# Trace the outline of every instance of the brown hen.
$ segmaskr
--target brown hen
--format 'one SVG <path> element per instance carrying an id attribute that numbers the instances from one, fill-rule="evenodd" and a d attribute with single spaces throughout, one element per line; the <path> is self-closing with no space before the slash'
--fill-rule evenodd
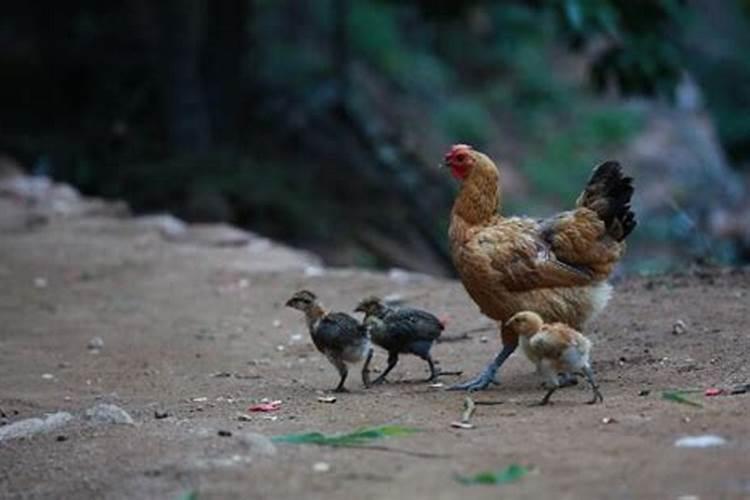
<path id="1" fill-rule="evenodd" d="M 606 281 L 625 251 L 624 240 L 637 225 L 629 204 L 633 192 L 632 179 L 623 175 L 621 166 L 612 160 L 595 167 L 587 186 L 577 200 L 575 209 L 541 220 L 524 217 L 505 217 L 499 214 L 501 199 L 498 169 L 488 156 L 465 145 L 454 145 L 446 156 L 446 164 L 462 183 L 452 210 L 449 234 L 454 264 L 468 293 L 484 314 L 497 321 L 502 335 L 503 349 L 477 378 L 453 387 L 455 389 L 482 390 L 494 381 L 497 370 L 517 347 L 519 337 L 510 331 L 502 333 L 502 324 L 518 312 L 526 310 L 537 312 L 546 322 L 562 322 L 579 329 L 590 319 L 603 310 L 611 295 L 611 287 Z"/>

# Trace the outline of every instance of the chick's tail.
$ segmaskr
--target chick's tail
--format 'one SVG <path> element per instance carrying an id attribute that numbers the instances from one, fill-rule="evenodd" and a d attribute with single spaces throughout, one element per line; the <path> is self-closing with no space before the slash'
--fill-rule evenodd
<path id="1" fill-rule="evenodd" d="M 605 224 L 608 233 L 615 241 L 622 241 L 633 231 L 637 223 L 630 204 L 634 189 L 632 184 L 633 179 L 624 175 L 620 164 L 615 161 L 608 161 L 596 166 L 586 187 L 577 200 L 576 205 L 580 207 L 584 207 L 594 211 Z"/>

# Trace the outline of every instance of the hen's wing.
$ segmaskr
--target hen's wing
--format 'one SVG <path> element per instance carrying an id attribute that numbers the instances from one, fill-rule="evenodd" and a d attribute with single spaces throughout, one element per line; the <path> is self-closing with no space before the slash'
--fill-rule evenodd
<path id="1" fill-rule="evenodd" d="M 489 267 L 488 271 L 492 272 L 505 289 L 516 292 L 545 288 L 584 286 L 594 282 L 594 275 L 590 270 L 584 267 L 573 266 L 559 260 L 548 243 L 541 238 L 541 225 L 532 219 L 512 218 L 500 220 L 496 225 L 485 227 L 478 231 L 468 243 L 466 250 L 476 260 L 485 260 Z"/>

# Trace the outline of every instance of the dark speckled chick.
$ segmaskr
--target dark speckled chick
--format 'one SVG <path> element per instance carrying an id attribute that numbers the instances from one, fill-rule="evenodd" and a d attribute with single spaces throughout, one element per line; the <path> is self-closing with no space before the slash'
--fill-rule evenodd
<path id="1" fill-rule="evenodd" d="M 389 352 L 387 369 L 374 381 L 375 384 L 383 382 L 388 373 L 394 368 L 398 361 L 399 354 L 413 354 L 423 359 L 429 364 L 430 374 L 428 381 L 434 380 L 438 374 L 430 353 L 433 344 L 443 331 L 444 327 L 441 321 L 433 315 L 425 311 L 411 308 L 395 308 L 388 305 L 377 297 L 370 297 L 361 301 L 354 311 L 365 313 L 364 324 L 373 342 Z"/>
<path id="2" fill-rule="evenodd" d="M 305 313 L 307 323 L 314 345 L 329 361 L 338 371 L 341 378 L 334 392 L 346 392 L 344 384 L 348 374 L 348 364 L 353 364 L 366 359 L 362 372 L 362 378 L 365 386 L 369 386 L 368 366 L 373 351 L 365 327 L 352 317 L 344 313 L 338 312 L 327 312 L 312 292 L 305 290 L 296 292 L 287 302 L 286 306 L 299 310 Z"/>

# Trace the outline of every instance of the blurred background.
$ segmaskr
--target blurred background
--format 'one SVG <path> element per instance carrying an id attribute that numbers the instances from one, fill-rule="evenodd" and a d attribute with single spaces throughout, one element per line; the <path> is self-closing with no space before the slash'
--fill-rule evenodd
<path id="1" fill-rule="evenodd" d="M 740 264 L 750 259 L 750 57 L 750 0 L 517 0 L 189 0 L 53 1 L 5 2 L 0 19 L 0 170 L 21 169 L 71 184 L 87 195 L 126 200 L 136 213 L 169 212 L 188 221 L 224 221 L 318 253 L 327 264 L 379 268 L 397 267 L 451 276 L 446 230 L 456 182 L 437 167 L 450 144 L 464 141 L 489 153 L 501 165 L 506 212 L 545 215 L 572 205 L 594 165 L 608 158 L 619 159 L 636 179 L 638 225 L 624 269 L 640 274 L 674 270 L 695 261 Z"/>

